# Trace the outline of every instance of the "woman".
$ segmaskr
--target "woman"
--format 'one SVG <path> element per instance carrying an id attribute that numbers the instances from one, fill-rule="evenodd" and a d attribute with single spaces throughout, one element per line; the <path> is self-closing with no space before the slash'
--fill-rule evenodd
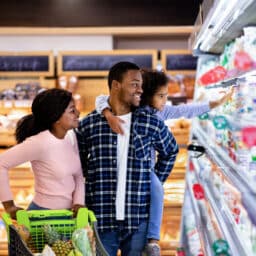
<path id="1" fill-rule="evenodd" d="M 16 130 L 16 139 L 18 144 L 0 155 L 0 199 L 6 211 L 12 218 L 16 218 L 16 213 L 20 208 L 14 203 L 9 184 L 8 170 L 25 162 L 30 161 L 34 173 L 35 185 L 34 189 L 35 193 L 33 200 L 28 208 L 29 210 L 48 209 L 72 209 L 76 213 L 78 209 L 84 205 L 84 181 L 78 151 L 71 143 L 66 135 L 69 130 L 78 127 L 79 117 L 79 113 L 76 108 L 70 92 L 60 89 L 50 89 L 42 92 L 37 95 L 32 104 L 32 114 L 25 116 L 18 122 Z"/>

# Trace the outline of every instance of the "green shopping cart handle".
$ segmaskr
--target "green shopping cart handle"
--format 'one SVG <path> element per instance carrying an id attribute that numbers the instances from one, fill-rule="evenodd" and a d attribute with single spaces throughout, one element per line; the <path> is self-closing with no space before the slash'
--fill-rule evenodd
<path id="1" fill-rule="evenodd" d="M 20 210 L 18 211 L 18 215 L 24 212 L 29 215 L 27 216 L 30 218 L 35 218 L 39 219 L 41 218 L 56 217 L 65 217 L 72 216 L 73 214 L 73 212 L 69 210 L 62 209 L 60 210 L 32 210 L 28 211 L 24 210 Z"/>
<path id="2" fill-rule="evenodd" d="M 96 222 L 97 220 L 93 212 L 94 211 L 88 210 L 89 221 L 92 222 Z"/>
<path id="3" fill-rule="evenodd" d="M 24 210 L 20 210 L 16 212 L 17 218 L 17 223 L 25 225 L 30 231 L 30 219 L 36 218 L 38 221 L 41 219 L 52 217 L 66 217 L 73 216 L 73 212 L 69 210 L 34 210 L 28 211 Z M 77 228 L 81 228 L 87 225 L 90 223 L 96 222 L 97 220 L 93 212 L 87 208 L 80 208 L 78 211 L 76 219 L 75 218 Z M 8 230 L 8 226 L 13 224 L 10 215 L 7 213 L 3 213 L 2 218 L 7 230 Z"/>
<path id="4" fill-rule="evenodd" d="M 17 213 L 18 216 L 22 216 L 25 213 L 30 218 L 39 218 L 55 217 L 72 216 L 73 214 L 73 212 L 69 210 L 33 210 L 29 211 L 23 210 L 19 210 Z M 97 220 L 93 212 L 94 211 L 89 210 L 86 208 L 80 208 L 78 212 L 78 216 L 79 215 L 79 211 L 84 211 L 88 212 L 89 221 L 92 222 L 96 222 Z M 3 221 L 7 226 L 13 224 L 10 215 L 7 213 L 3 213 L 2 216 Z"/>
<path id="5" fill-rule="evenodd" d="M 12 220 L 9 214 L 7 213 L 3 213 L 1 217 L 4 223 L 6 230 L 7 234 L 8 242 L 10 241 L 9 232 L 9 226 L 13 224 L 12 221 Z"/>
<path id="6" fill-rule="evenodd" d="M 12 221 L 12 220 L 9 214 L 7 213 L 3 213 L 1 217 L 6 227 L 13 224 Z"/>

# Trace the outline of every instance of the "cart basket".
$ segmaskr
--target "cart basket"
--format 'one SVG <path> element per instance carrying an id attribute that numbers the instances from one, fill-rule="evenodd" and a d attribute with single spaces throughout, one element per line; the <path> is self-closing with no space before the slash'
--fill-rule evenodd
<path id="1" fill-rule="evenodd" d="M 44 233 L 42 228 L 46 224 L 50 225 L 55 228 L 58 232 L 66 238 L 69 239 L 72 237 L 72 234 L 76 229 L 83 228 L 89 224 L 92 228 L 94 233 L 96 245 L 96 256 L 108 256 L 108 254 L 104 248 L 100 240 L 97 230 L 97 222 L 94 213 L 86 208 L 80 208 L 76 218 L 73 218 L 73 212 L 69 210 L 35 210 L 31 211 L 21 210 L 17 212 L 17 223 L 20 225 L 24 225 L 29 231 L 32 238 L 30 241 L 33 245 L 28 248 L 27 244 L 23 241 L 14 225 L 13 224 L 10 216 L 6 213 L 3 214 L 2 218 L 5 224 L 8 235 L 8 248 L 9 256 L 33 256 L 36 251 L 40 253 L 43 249 L 46 243 Z M 33 247 L 33 250 L 30 248 Z"/>

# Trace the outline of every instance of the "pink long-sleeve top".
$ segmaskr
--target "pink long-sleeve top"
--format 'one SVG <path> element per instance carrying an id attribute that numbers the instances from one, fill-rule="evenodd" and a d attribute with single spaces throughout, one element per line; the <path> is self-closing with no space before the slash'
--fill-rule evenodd
<path id="1" fill-rule="evenodd" d="M 57 138 L 47 130 L 28 138 L 22 143 L 15 146 L 1 154 L 0 155 L 0 201 L 7 201 L 13 199 L 9 183 L 8 170 L 25 162 L 30 161 L 34 175 L 35 183 L 34 187 L 35 193 L 33 200 L 35 203 L 42 207 L 53 209 L 60 209 L 71 208 L 73 204 L 84 204 L 85 197 L 84 193 L 84 180 L 77 147 L 73 145 L 67 135 L 64 139 L 59 139 Z"/>

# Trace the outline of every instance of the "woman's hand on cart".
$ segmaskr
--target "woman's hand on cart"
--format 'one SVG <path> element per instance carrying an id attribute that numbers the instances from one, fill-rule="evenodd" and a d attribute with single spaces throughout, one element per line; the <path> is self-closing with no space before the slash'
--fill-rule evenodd
<path id="1" fill-rule="evenodd" d="M 73 205 L 71 210 L 73 211 L 73 217 L 75 218 L 77 215 L 79 209 L 81 208 L 85 208 L 86 206 L 85 205 L 75 204 Z"/>
<path id="2" fill-rule="evenodd" d="M 9 200 L 9 201 L 2 202 L 3 206 L 4 206 L 5 210 L 10 216 L 12 219 L 16 219 L 16 212 L 20 210 L 23 210 L 23 208 L 16 206 L 13 200 Z"/>

